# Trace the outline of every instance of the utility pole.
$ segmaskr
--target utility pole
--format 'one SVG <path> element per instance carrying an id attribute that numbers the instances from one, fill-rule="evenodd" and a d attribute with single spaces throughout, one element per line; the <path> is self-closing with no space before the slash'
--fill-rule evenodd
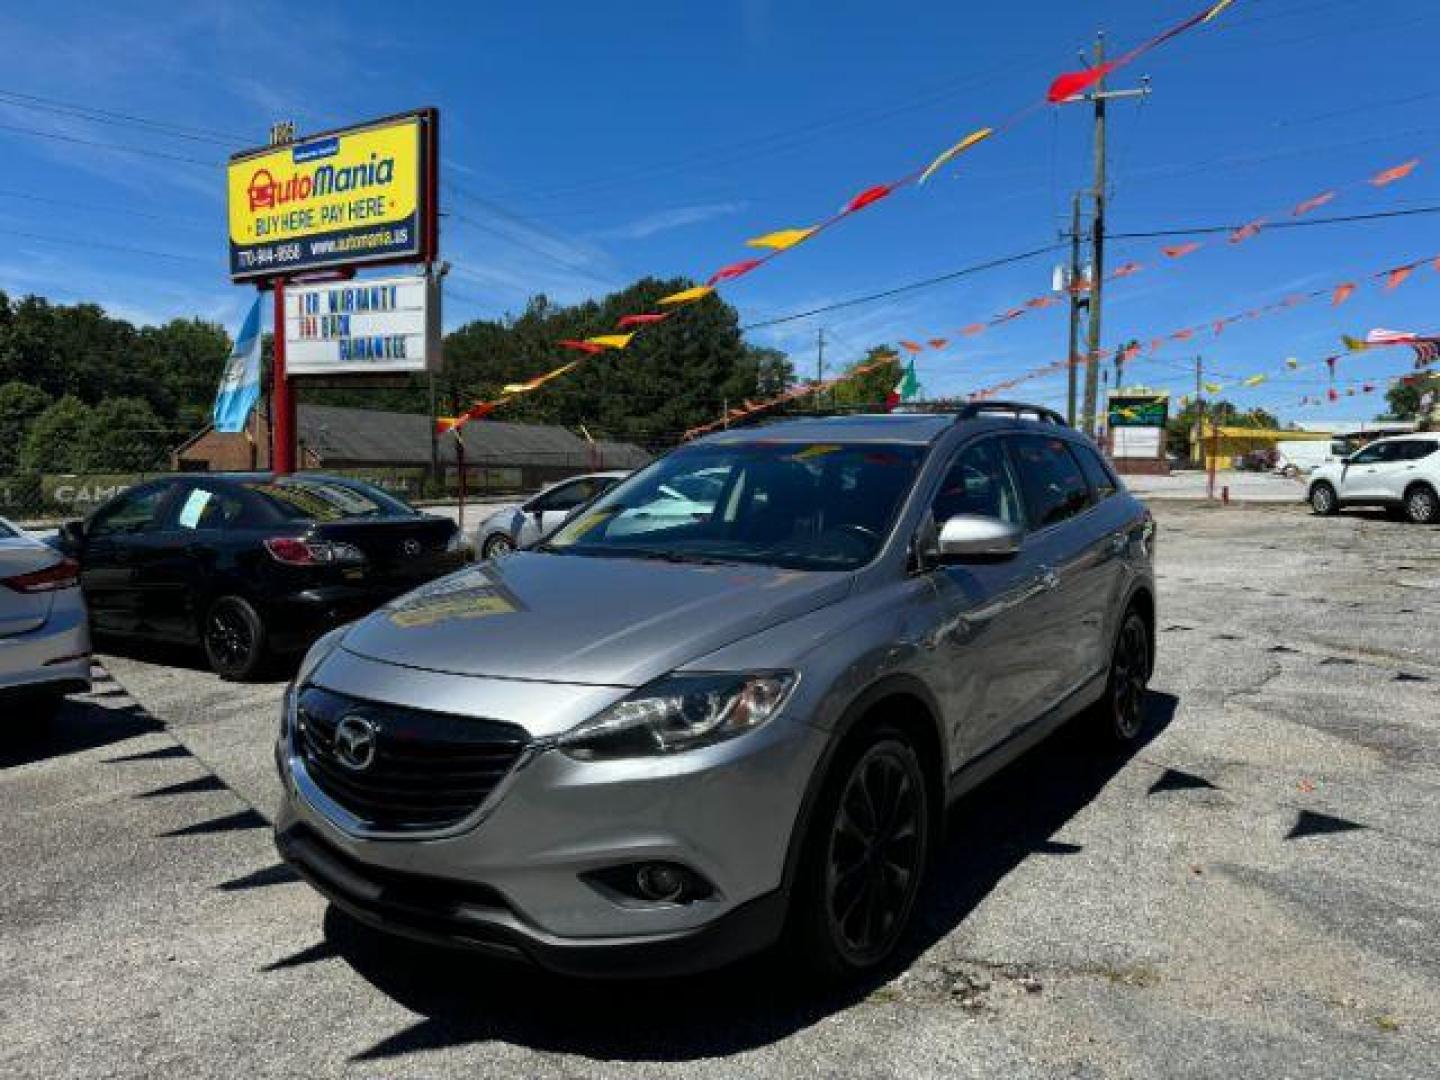
<path id="1" fill-rule="evenodd" d="M 1081 194 L 1077 192 L 1073 195 L 1070 260 L 1067 288 L 1069 295 L 1069 339 L 1067 374 L 1067 423 L 1074 428 L 1076 419 L 1078 365 L 1080 360 L 1079 349 L 1079 332 L 1080 310 L 1088 301 L 1082 297 L 1082 291 L 1079 286 L 1081 278 L 1080 249 Z"/>
<path id="2" fill-rule="evenodd" d="M 818 412 L 822 406 L 822 392 L 820 388 L 824 380 L 824 328 L 820 326 L 817 330 L 817 355 L 815 407 Z"/>
<path id="3" fill-rule="evenodd" d="M 1198 354 L 1195 359 L 1195 386 L 1196 416 L 1193 428 L 1192 445 L 1199 456 L 1200 461 L 1204 462 L 1203 435 L 1204 414 L 1203 381 L 1203 359 Z"/>
<path id="4" fill-rule="evenodd" d="M 1089 285 L 1084 392 L 1082 411 L 1082 428 L 1089 434 L 1094 435 L 1099 378 L 1098 366 L 1101 340 L 1104 269 L 1104 248 L 1107 190 L 1106 157 L 1106 106 L 1109 99 L 1149 95 L 1148 80 L 1143 80 L 1141 88 L 1118 91 L 1106 91 L 1106 81 L 1102 76 L 1091 93 L 1075 97 L 1074 101 L 1089 101 L 1093 104 L 1094 126 L 1094 177 L 1092 193 L 1093 209 L 1091 224 L 1091 267 Z M 1097 35 L 1093 56 L 1093 66 L 1100 69 L 1105 61 L 1105 41 L 1103 33 Z"/>

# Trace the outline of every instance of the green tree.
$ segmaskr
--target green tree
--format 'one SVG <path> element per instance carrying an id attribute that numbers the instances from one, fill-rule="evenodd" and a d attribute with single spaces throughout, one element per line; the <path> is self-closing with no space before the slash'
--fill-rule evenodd
<path id="1" fill-rule="evenodd" d="M 825 396 L 838 406 L 882 406 L 903 375 L 904 364 L 894 350 L 885 346 L 871 347 L 864 358 L 848 365 L 843 372 L 848 374 L 865 365 L 879 362 L 876 368 L 839 383 Z"/>
<path id="2" fill-rule="evenodd" d="M 1241 426 L 1268 429 L 1277 429 L 1281 426 L 1278 418 L 1263 408 L 1240 409 L 1232 403 L 1223 399 L 1204 401 L 1205 427 L 1207 431 L 1213 422 L 1223 426 Z M 1166 426 L 1166 452 L 1171 455 L 1189 459 L 1191 450 L 1191 437 L 1199 407 L 1193 399 L 1177 412 L 1171 414 Z"/>
<path id="3" fill-rule="evenodd" d="M 0 386 L 0 474 L 12 473 L 18 464 L 20 448 L 27 432 L 34 419 L 45 411 L 51 401 L 50 397 L 37 387 L 24 382 L 12 381 Z"/>
<path id="4" fill-rule="evenodd" d="M 1426 420 L 1422 415 L 1422 399 L 1427 393 L 1431 394 L 1432 412 L 1435 407 L 1434 403 L 1440 399 L 1440 372 L 1416 375 L 1412 381 L 1395 381 L 1386 391 L 1388 412 L 1376 419 L 1389 420 Z"/>
<path id="5" fill-rule="evenodd" d="M 145 401 L 137 398 L 111 398 L 91 410 L 82 435 L 84 466 L 92 471 L 119 472 L 147 471 L 167 468 L 168 448 L 177 441 L 175 429 L 165 424 Z"/>
<path id="6" fill-rule="evenodd" d="M 40 472 L 81 472 L 90 466 L 86 455 L 88 427 L 92 410 L 82 401 L 73 395 L 67 395 L 53 402 L 33 421 L 21 447 L 19 463 L 21 470 Z"/>

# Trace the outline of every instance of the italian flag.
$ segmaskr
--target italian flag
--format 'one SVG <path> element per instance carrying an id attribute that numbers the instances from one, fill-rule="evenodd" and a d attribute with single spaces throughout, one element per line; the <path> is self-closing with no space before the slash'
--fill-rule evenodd
<path id="1" fill-rule="evenodd" d="M 886 396 L 886 406 L 887 410 L 893 409 L 896 405 L 913 401 L 918 395 L 920 391 L 920 386 L 915 372 L 913 356 L 908 362 L 902 378 Z"/>

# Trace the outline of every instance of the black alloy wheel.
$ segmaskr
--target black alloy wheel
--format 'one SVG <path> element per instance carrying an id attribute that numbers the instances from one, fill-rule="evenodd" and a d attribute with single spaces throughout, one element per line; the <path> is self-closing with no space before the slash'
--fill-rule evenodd
<path id="1" fill-rule="evenodd" d="M 928 816 L 924 779 L 912 747 L 896 738 L 885 738 L 870 745 L 853 764 L 841 786 L 839 798 L 830 820 L 824 867 L 823 897 L 828 936 L 845 967 L 859 971 L 877 965 L 889 955 L 907 925 L 927 862 Z"/>
<path id="2" fill-rule="evenodd" d="M 252 676 L 261 666 L 265 653 L 265 631 L 259 616 L 248 602 L 238 597 L 222 597 L 211 606 L 206 616 L 203 635 L 203 645 L 212 670 L 226 680 L 240 680 Z"/>
<path id="3" fill-rule="evenodd" d="M 1103 728 L 1112 740 L 1127 744 L 1138 737 L 1144 725 L 1146 688 L 1151 674 L 1151 661 L 1148 629 L 1145 620 L 1132 609 L 1126 615 L 1115 645 L 1105 699 L 1103 703 Z"/>

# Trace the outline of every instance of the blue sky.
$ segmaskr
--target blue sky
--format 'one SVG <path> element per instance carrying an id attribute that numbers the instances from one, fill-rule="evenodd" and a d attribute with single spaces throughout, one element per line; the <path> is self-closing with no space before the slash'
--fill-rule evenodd
<path id="1" fill-rule="evenodd" d="M 1101 28 L 1120 49 L 1197 10 L 1203 0 L 884 4 L 810 0 L 577 3 L 71 3 L 58 0 L 0 10 L 8 63 L 0 81 L 0 289 L 92 302 L 139 322 L 197 315 L 236 326 L 251 295 L 225 278 L 222 168 L 226 151 L 262 142 L 273 119 L 295 118 L 302 133 L 427 104 L 443 110 L 443 208 L 443 255 L 453 262 L 445 323 L 519 310 L 536 291 L 566 302 L 618 288 L 640 274 L 703 276 L 746 255 L 745 237 L 821 219 L 861 188 L 904 174 L 971 129 L 1035 100 Z M 1405 209 L 1440 203 L 1440 87 L 1433 53 L 1440 6 L 1407 0 L 1238 0 L 1218 21 L 1178 38 L 1125 71 L 1120 86 L 1150 74 L 1153 97 L 1111 108 L 1112 232 L 1277 219 L 1301 199 L 1333 186 L 1344 190 L 1322 215 Z M 1088 110 L 1072 106 L 1043 112 L 981 146 L 926 187 L 897 194 L 723 291 L 748 323 L 828 304 L 1052 242 L 1068 221 L 1070 195 L 1090 177 Z M 1160 334 L 1440 251 L 1440 215 L 1268 232 L 1241 246 L 1221 244 L 1115 284 L 1107 293 L 1105 344 Z M 919 362 L 929 393 L 962 393 L 1063 356 L 1066 318 L 1059 306 L 969 340 L 956 332 L 1049 288 L 1051 256 L 752 333 L 753 340 L 789 351 L 803 372 L 813 372 L 816 328 L 824 327 L 836 363 L 897 337 L 960 339 Z M 1131 367 L 1135 380 L 1185 393 L 1197 346 L 1211 369 L 1234 377 L 1282 371 L 1287 356 L 1313 362 L 1371 326 L 1440 331 L 1440 274 L 1427 265 L 1393 293 L 1366 286 L 1337 311 L 1320 302 L 1167 348 Z M 1233 398 L 1278 409 L 1288 419 L 1361 418 L 1383 407 L 1378 394 L 1300 412 L 1297 399 L 1325 388 L 1316 373 L 1285 376 Z M 196 128 L 192 139 L 40 108 L 17 93 Z M 1341 379 L 1388 376 L 1406 369 L 1410 355 L 1392 349 L 1342 361 Z M 1179 240 L 1114 241 L 1107 261 L 1157 263 L 1156 248 Z M 1413 176 L 1381 191 L 1362 180 L 1416 154 L 1425 159 Z M 1028 384 L 1024 397 L 1059 404 L 1064 376 Z M 164 158 L 122 153 L 76 140 L 137 146 Z"/>

